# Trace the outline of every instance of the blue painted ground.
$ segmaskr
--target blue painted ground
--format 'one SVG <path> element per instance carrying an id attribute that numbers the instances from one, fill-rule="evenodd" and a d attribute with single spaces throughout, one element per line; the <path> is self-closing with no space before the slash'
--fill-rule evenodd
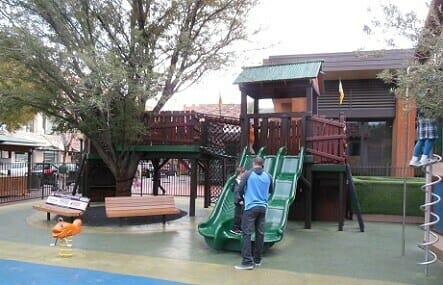
<path id="1" fill-rule="evenodd" d="M 142 277 L 91 270 L 47 265 L 46 265 L 10 260 L 0 259 L 0 283 L 11 285 L 62 285 L 92 284 L 123 285 L 181 285 L 185 284 L 176 282 L 152 278 Z"/>

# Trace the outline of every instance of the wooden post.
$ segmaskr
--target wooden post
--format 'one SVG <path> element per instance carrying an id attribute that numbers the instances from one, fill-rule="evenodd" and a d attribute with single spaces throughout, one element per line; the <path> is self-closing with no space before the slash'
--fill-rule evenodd
<path id="1" fill-rule="evenodd" d="M 210 161 L 208 160 L 204 160 L 203 165 L 204 163 L 204 208 L 208 208 L 210 205 L 211 200 L 210 181 Z"/>
<path id="2" fill-rule="evenodd" d="M 257 116 L 254 116 L 254 127 L 254 135 L 255 141 L 253 147 L 255 150 L 263 146 L 259 144 L 259 131 L 258 133 L 259 125 L 259 120 Z M 254 99 L 254 109 L 253 111 L 254 115 L 258 115 L 259 113 L 259 99 L 255 98 Z"/>
<path id="3" fill-rule="evenodd" d="M 314 110 L 313 94 L 313 90 L 311 86 L 307 87 L 306 88 L 306 106 L 307 112 L 310 112 L 311 114 L 315 114 L 313 108 Z"/>
<path id="4" fill-rule="evenodd" d="M 288 147 L 289 146 L 288 141 L 289 135 L 290 117 L 284 117 L 281 119 L 280 134 L 280 145 Z"/>
<path id="5" fill-rule="evenodd" d="M 241 142 L 241 148 L 243 148 L 248 145 L 249 123 L 247 120 L 247 96 L 246 92 L 242 86 L 240 86 L 241 94 L 241 111 L 240 115 L 241 133 L 241 139 L 240 144 Z"/>
<path id="6" fill-rule="evenodd" d="M 191 171 L 190 190 L 190 198 L 189 215 L 192 217 L 196 216 L 195 215 L 195 202 L 197 195 L 197 176 L 198 170 L 197 172 L 198 163 L 197 159 L 192 159 L 191 162 Z"/>
<path id="7" fill-rule="evenodd" d="M 312 187 L 305 187 L 303 188 L 305 195 L 305 229 L 311 229 L 312 217 L 312 194 L 313 188 L 312 169 L 312 165 L 310 162 L 309 164 L 305 164 L 306 177 L 309 182 L 310 182 L 311 186 Z"/>

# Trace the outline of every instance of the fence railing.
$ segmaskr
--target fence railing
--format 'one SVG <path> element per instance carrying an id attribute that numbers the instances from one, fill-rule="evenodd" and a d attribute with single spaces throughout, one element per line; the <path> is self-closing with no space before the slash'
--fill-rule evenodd
<path id="1" fill-rule="evenodd" d="M 47 197 L 51 193 L 56 191 L 68 193 L 72 191 L 77 171 L 77 164 L 66 164 L 62 166 L 61 164 L 39 163 L 32 164 L 24 163 L 8 163 L 2 162 L 0 165 L 0 203 L 4 203 L 22 200 Z"/>
<path id="2" fill-rule="evenodd" d="M 190 161 L 186 160 L 171 159 L 163 167 L 160 171 L 161 175 L 160 180 L 160 189 L 159 194 L 178 196 L 190 196 L 190 184 L 191 180 L 190 171 Z M 211 200 L 216 200 L 220 194 L 227 179 L 235 172 L 236 162 L 234 159 L 222 158 L 224 159 L 212 160 L 209 166 L 209 181 Z M 152 164 L 148 161 L 141 161 L 136 175 L 134 178 L 131 190 L 132 195 L 153 195 L 153 169 Z M 197 197 L 204 197 L 204 171 L 200 165 L 197 171 L 198 182 L 197 180 Z"/>
<path id="3" fill-rule="evenodd" d="M 398 177 L 423 177 L 424 173 L 421 168 L 401 167 L 395 167 L 388 165 L 351 165 L 352 173 L 355 176 L 375 176 Z"/>

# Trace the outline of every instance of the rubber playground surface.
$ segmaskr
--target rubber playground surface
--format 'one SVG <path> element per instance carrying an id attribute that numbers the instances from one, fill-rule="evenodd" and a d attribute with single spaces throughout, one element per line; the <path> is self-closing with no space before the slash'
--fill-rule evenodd
<path id="1" fill-rule="evenodd" d="M 415 246 L 423 237 L 423 232 L 415 225 L 406 225 L 406 255 L 401 257 L 401 224 L 366 223 L 366 233 L 359 233 L 357 221 L 346 221 L 344 231 L 339 233 L 335 222 L 314 222 L 311 230 L 304 230 L 302 222 L 288 222 L 283 241 L 276 244 L 264 255 L 262 266 L 251 271 L 237 271 L 232 266 L 240 262 L 239 253 L 233 252 L 216 251 L 208 247 L 203 239 L 197 232 L 197 225 L 206 219 L 212 209 L 201 209 L 202 201 L 197 199 L 197 216 L 193 218 L 186 216 L 169 222 L 164 226 L 160 223 L 144 225 L 102 226 L 85 226 L 82 233 L 73 239 L 73 257 L 58 257 L 58 247 L 51 247 L 50 228 L 55 225 L 55 220 L 46 221 L 46 214 L 32 209 L 33 201 L 10 205 L 0 206 L 0 284 L 160 284 L 432 284 L 443 284 L 443 265 L 440 261 L 430 266 L 430 275 L 425 277 L 423 267 L 415 264 L 423 260 L 424 253 Z M 177 207 L 188 211 L 188 199 L 176 198 Z"/>

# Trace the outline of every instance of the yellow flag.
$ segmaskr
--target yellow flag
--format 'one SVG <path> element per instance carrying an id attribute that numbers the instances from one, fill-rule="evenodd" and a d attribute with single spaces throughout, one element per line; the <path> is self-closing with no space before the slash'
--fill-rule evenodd
<path id="1" fill-rule="evenodd" d="M 339 80 L 339 90 L 338 88 L 339 96 L 339 104 L 341 105 L 344 99 L 345 94 L 344 93 L 341 80 Z"/>
<path id="2" fill-rule="evenodd" d="M 219 95 L 219 99 L 218 103 L 221 108 L 222 102 L 222 98 L 220 93 Z"/>

